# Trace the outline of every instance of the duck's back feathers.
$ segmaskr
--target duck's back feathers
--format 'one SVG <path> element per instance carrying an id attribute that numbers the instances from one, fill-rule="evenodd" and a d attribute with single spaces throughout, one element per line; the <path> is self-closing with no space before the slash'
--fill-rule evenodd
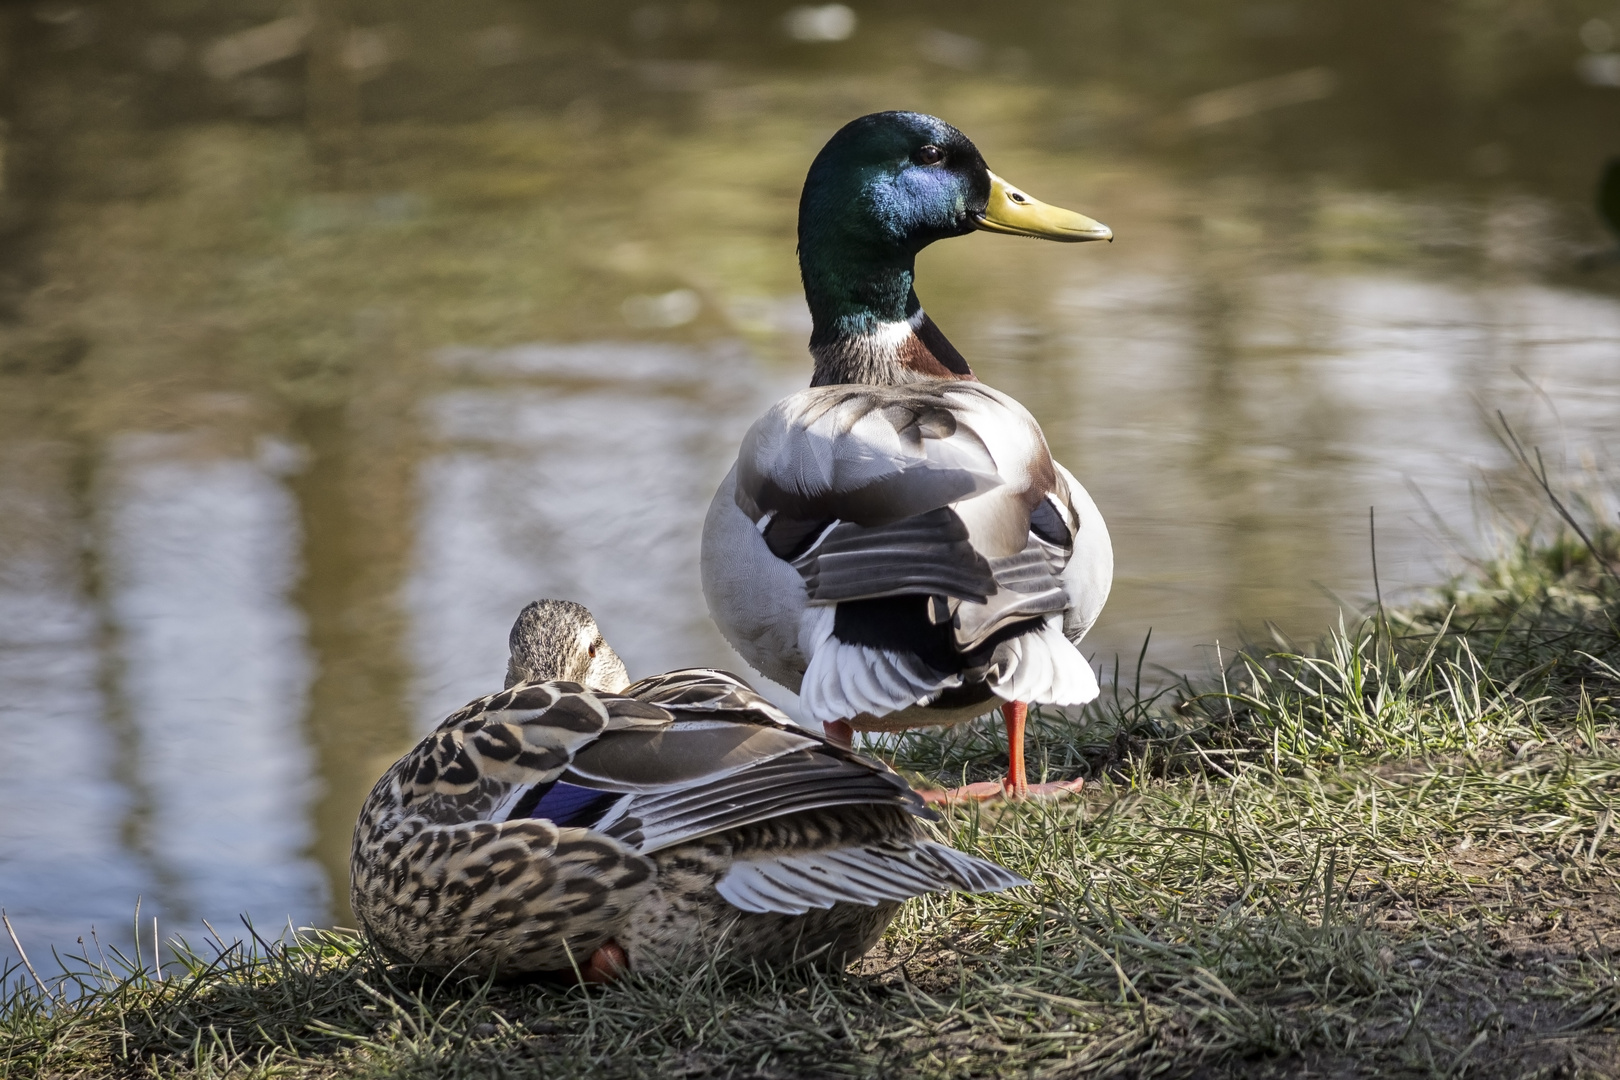
<path id="1" fill-rule="evenodd" d="M 917 822 L 934 815 L 891 769 L 797 727 L 737 677 L 711 669 L 691 669 L 644 680 L 624 695 L 593 693 L 571 683 L 527 683 L 473 702 L 447 719 L 379 781 L 362 811 L 352 858 L 354 911 L 384 947 L 427 966 L 553 970 L 581 960 L 609 938 L 659 933 L 659 947 L 717 930 L 715 919 L 770 913 L 784 917 L 851 904 L 873 907 L 932 891 L 1003 888 L 1023 881 L 1003 869 L 926 841 Z M 701 922 L 687 933 L 664 922 L 637 929 L 633 916 L 647 905 Z M 846 920 L 862 934 L 876 933 L 893 912 L 858 915 Z M 794 926 L 770 924 L 779 945 Z"/>
<path id="2" fill-rule="evenodd" d="M 596 829 L 647 853 L 797 813 L 837 807 L 891 807 L 919 817 L 931 816 L 919 799 L 897 776 L 862 759 L 842 754 L 828 744 L 785 733 L 756 731 L 744 744 L 733 743 L 733 762 L 710 773 L 700 782 L 670 784 L 656 790 L 638 790 L 622 796 L 595 824 Z M 662 745 L 641 747 L 657 756 L 685 757 L 695 745 L 720 746 L 705 737 L 717 733 L 698 722 L 675 722 L 663 734 Z M 607 755 L 619 752 L 611 735 L 600 744 Z M 798 738 L 809 745 L 784 750 Z M 572 771 L 564 774 L 565 781 L 578 775 Z M 735 760 L 742 754 L 748 758 L 743 765 Z"/>
<path id="3" fill-rule="evenodd" d="M 589 955 L 654 887 L 655 863 L 629 845 L 590 830 L 530 817 L 506 818 L 515 794 L 557 782 L 578 751 L 611 727 L 633 728 L 665 713 L 633 700 L 593 694 L 574 683 L 522 685 L 473 702 L 448 718 L 378 781 L 362 810 L 354 838 L 351 896 L 356 915 L 385 949 L 432 968 L 448 969 L 465 962 L 482 971 L 494 956 L 517 970 L 554 970 Z M 470 927 L 475 927 L 482 959 L 469 956 Z"/>
<path id="4" fill-rule="evenodd" d="M 889 806 L 920 817 L 933 817 L 919 798 L 892 770 L 803 730 L 734 675 L 710 669 L 688 669 L 641 681 L 623 695 L 591 693 L 572 683 L 525 684 L 473 702 L 448 718 L 394 769 L 400 806 L 434 820 L 504 822 L 532 818 L 588 827 L 643 854 L 795 812 L 838 806 Z"/>
<path id="5" fill-rule="evenodd" d="M 807 389 L 780 401 L 749 429 L 739 455 L 738 499 L 753 518 L 770 512 L 786 520 L 809 521 L 837 518 L 868 526 L 888 524 L 1005 484 L 991 450 L 962 416 L 980 397 L 995 393 L 975 383 L 929 383 L 896 387 L 840 385 Z M 959 391 L 945 398 L 938 387 Z"/>
<path id="6" fill-rule="evenodd" d="M 845 806 L 892 807 L 920 817 L 932 817 L 919 798 L 893 771 L 805 731 L 736 676 L 713 669 L 686 669 L 648 678 L 627 688 L 626 694 L 667 711 L 669 720 L 656 728 L 605 732 L 575 753 L 572 764 L 557 777 L 563 783 L 622 795 L 606 808 L 594 827 L 646 853 L 764 821 L 806 811 Z"/>
<path id="7" fill-rule="evenodd" d="M 709 713 L 719 714 L 732 721 L 752 720 L 798 731 L 787 715 L 734 674 L 709 667 L 677 670 L 644 678 L 626 688 L 623 693 L 640 701 L 685 715 Z"/>
<path id="8" fill-rule="evenodd" d="M 458 820 L 492 811 L 513 789 L 555 781 L 571 763 L 577 751 L 595 741 L 608 728 L 623 729 L 667 722 L 667 713 L 631 699 L 594 694 L 575 683 L 553 682 L 521 685 L 475 701 L 448 717 L 389 773 L 398 783 L 400 804 L 435 819 Z"/>
<path id="9" fill-rule="evenodd" d="M 747 659 L 798 689 L 812 720 L 856 720 L 859 727 L 890 713 L 908 712 L 907 725 L 931 722 L 915 710 L 942 709 L 953 720 L 995 698 L 1078 705 L 1096 696 L 1095 676 L 1074 645 L 1101 607 L 1107 588 L 1112 569 L 1106 532 L 1088 496 L 1051 457 L 1037 423 L 1016 401 L 976 382 L 940 379 L 894 386 L 850 385 L 816 387 L 783 399 L 755 424 L 743 442 L 727 508 L 723 485 L 705 533 L 705 588 L 718 623 Z M 788 586 L 771 563 L 795 568 L 799 581 Z M 1092 563 L 1105 556 L 1107 570 L 1074 566 L 1077 552 Z M 788 619 L 797 632 L 790 648 L 782 645 Z M 776 594 L 793 590 L 796 606 Z"/>

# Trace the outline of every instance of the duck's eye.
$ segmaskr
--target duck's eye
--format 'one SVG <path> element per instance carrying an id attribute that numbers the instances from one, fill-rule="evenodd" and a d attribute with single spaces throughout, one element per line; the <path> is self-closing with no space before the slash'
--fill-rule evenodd
<path id="1" fill-rule="evenodd" d="M 917 164 L 924 165 L 933 165 L 943 161 L 944 153 L 939 147 L 930 144 L 922 147 L 915 152 L 914 159 Z"/>
<path id="2" fill-rule="evenodd" d="M 588 657 L 593 659 L 597 656 L 598 647 L 595 643 L 588 647 Z"/>

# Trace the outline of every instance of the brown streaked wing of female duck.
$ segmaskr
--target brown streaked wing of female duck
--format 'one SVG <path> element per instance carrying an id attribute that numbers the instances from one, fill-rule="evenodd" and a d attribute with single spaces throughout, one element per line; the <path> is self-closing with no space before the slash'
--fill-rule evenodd
<path id="1" fill-rule="evenodd" d="M 718 489 L 704 526 L 702 580 L 711 613 L 727 639 L 760 673 L 798 692 L 809 717 L 846 742 L 855 730 L 891 730 L 957 723 L 1002 707 L 1010 742 L 1007 780 L 929 796 L 943 798 L 1062 793 L 1078 783 L 1028 787 L 1022 751 L 1028 702 L 1079 706 L 1098 695 L 1096 677 L 1076 646 L 1098 617 L 1110 589 L 1113 562 L 1108 530 L 1086 489 L 1051 455 L 1039 425 L 1017 401 L 977 381 L 966 361 L 922 309 L 912 286 L 916 253 L 932 242 L 978 230 L 1064 241 L 1111 239 L 1111 231 L 1089 218 L 1040 203 L 990 172 L 974 144 L 943 120 L 915 113 L 891 112 L 861 117 L 837 132 L 812 163 L 800 201 L 798 258 L 812 318 L 812 386 L 776 404 L 746 435 L 735 468 Z"/>
<path id="2" fill-rule="evenodd" d="M 840 966 L 869 949 L 907 897 L 951 890 L 989 893 L 1027 882 L 1001 867 L 928 839 L 921 822 L 932 815 L 892 770 L 798 727 L 736 676 L 710 669 L 677 670 L 632 684 L 586 608 L 548 599 L 526 607 L 512 630 L 508 688 L 456 711 L 383 776 L 362 808 L 352 852 L 352 904 L 365 931 L 389 954 L 425 968 L 471 974 L 579 971 L 589 981 L 609 980 L 624 966 L 705 962 L 722 946 L 734 960 L 776 964 L 811 960 Z"/>

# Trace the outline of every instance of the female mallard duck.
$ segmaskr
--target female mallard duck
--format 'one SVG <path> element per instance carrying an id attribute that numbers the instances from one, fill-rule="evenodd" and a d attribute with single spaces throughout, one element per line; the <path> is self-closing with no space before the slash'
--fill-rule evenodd
<path id="1" fill-rule="evenodd" d="M 891 769 L 801 729 L 734 675 L 704 668 L 678 671 L 632 683 L 586 608 L 548 599 L 527 606 L 512 630 L 507 688 L 455 712 L 381 778 L 361 811 L 352 852 L 352 904 L 367 933 L 391 954 L 426 968 L 475 974 L 578 971 L 593 982 L 610 979 L 623 967 L 703 958 L 724 945 L 734 959 L 772 964 L 807 959 L 841 965 L 869 949 L 907 897 L 950 890 L 988 892 L 1028 883 L 999 866 L 929 840 L 918 821 L 931 813 Z"/>
<path id="2" fill-rule="evenodd" d="M 1111 239 L 1111 230 L 1087 217 L 1040 203 L 989 171 L 974 144 L 943 120 L 915 113 L 885 112 L 856 119 L 832 137 L 810 167 L 801 198 L 798 233 L 802 281 L 813 318 L 811 387 L 777 403 L 746 434 L 736 465 L 715 494 L 705 524 L 701 562 L 705 595 L 719 629 L 749 664 L 799 693 L 807 715 L 846 743 L 853 732 L 950 724 L 982 715 L 1000 698 L 1009 736 L 1009 771 L 1004 785 L 974 785 L 943 797 L 1029 794 L 1022 751 L 1027 702 L 1079 706 L 1098 695 L 1097 679 L 1076 645 L 1100 614 L 1112 580 L 1112 549 L 1102 518 L 1085 489 L 1050 454 L 1039 425 L 1019 403 L 977 381 L 966 361 L 923 311 L 913 289 L 915 255 L 933 241 L 979 230 L 1065 241 Z M 1037 793 L 1067 790 L 1072 785 L 1044 785 Z"/>

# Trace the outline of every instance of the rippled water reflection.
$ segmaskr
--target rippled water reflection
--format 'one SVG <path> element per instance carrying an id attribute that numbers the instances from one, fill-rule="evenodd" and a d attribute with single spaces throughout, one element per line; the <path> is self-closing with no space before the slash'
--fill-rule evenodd
<path id="1" fill-rule="evenodd" d="M 1515 488 L 1491 421 L 1499 408 L 1568 475 L 1608 475 L 1620 401 L 1620 273 L 1572 269 L 1602 238 L 1583 201 L 1616 92 L 1579 83 L 1578 38 L 1536 70 L 1456 66 L 1428 113 L 1404 112 L 1448 38 L 1393 58 L 1369 50 L 1348 7 L 1337 38 L 1286 5 L 1236 9 L 1236 38 L 1167 2 L 1157 37 L 1125 15 L 1062 32 L 1112 34 L 1109 64 L 1067 68 L 1074 49 L 971 37 L 974 20 L 895 7 L 819 53 L 785 39 L 775 13 L 716 7 L 710 22 L 652 5 L 577 26 L 559 8 L 521 17 L 471 5 L 452 27 L 409 3 L 358 19 L 370 60 L 345 99 L 301 53 L 217 76 L 204 48 L 274 12 L 185 19 L 135 6 L 50 22 L 11 12 L 6 184 L 0 208 L 11 242 L 0 263 L 0 556 L 0 901 L 37 957 L 88 932 L 124 944 L 137 899 L 170 930 L 344 921 L 348 832 L 368 785 L 428 724 L 501 682 L 509 621 L 536 595 L 572 596 L 591 606 L 635 674 L 691 663 L 735 663 L 704 613 L 695 567 L 702 514 L 750 419 L 809 376 L 791 238 L 797 187 L 811 154 L 842 119 L 899 103 L 944 113 L 977 139 L 996 169 L 1039 195 L 1107 220 L 1119 242 L 1073 249 L 976 235 L 924 253 L 918 291 L 984 379 L 1023 399 L 1107 516 L 1119 552 L 1115 593 L 1087 647 L 1107 667 L 1154 632 L 1149 661 L 1184 671 L 1245 631 L 1311 636 L 1372 591 L 1366 513 L 1374 505 L 1385 593 L 1440 581 Z M 1293 70 L 1319 73 L 1280 85 L 1244 81 Z M 1468 37 L 1469 64 L 1501 44 Z"/>
<path id="2" fill-rule="evenodd" d="M 459 349 L 442 354 L 445 363 L 506 384 L 449 391 L 432 399 L 429 412 L 435 436 L 445 447 L 422 469 L 418 551 L 408 587 L 418 724 L 427 727 L 461 704 L 499 685 L 504 676 L 506 635 L 516 611 L 537 595 L 581 597 L 612 633 L 612 642 L 633 672 L 651 672 L 714 661 L 728 652 L 706 612 L 696 572 L 701 524 L 718 477 L 729 469 L 742 433 L 763 410 L 804 380 L 763 371 L 737 346 L 708 349 L 611 344 L 521 347 L 490 351 Z"/>

